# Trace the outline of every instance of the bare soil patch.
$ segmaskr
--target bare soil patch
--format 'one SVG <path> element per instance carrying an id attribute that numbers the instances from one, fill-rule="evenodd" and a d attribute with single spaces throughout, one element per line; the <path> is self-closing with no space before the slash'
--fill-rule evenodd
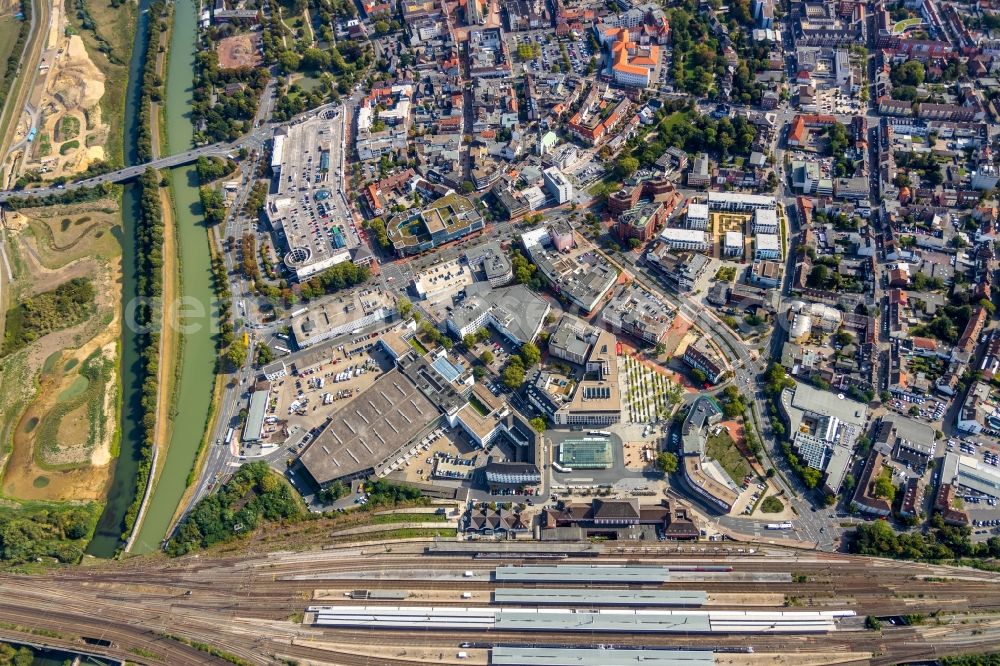
<path id="1" fill-rule="evenodd" d="M 243 67 L 256 67 L 262 64 L 263 60 L 260 49 L 261 43 L 259 33 L 249 33 L 236 35 L 222 39 L 217 46 L 217 51 L 220 69 L 233 69 Z"/>

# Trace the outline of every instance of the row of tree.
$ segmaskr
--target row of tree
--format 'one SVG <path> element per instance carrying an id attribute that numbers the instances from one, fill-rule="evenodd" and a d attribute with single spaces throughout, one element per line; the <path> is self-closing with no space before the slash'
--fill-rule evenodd
<path id="1" fill-rule="evenodd" d="M 172 5 L 168 5 L 162 0 L 157 0 L 149 7 L 150 16 L 158 19 L 150 24 L 150 33 L 144 58 L 141 78 L 139 120 L 136 141 L 136 153 L 139 163 L 153 160 L 152 140 L 153 122 L 151 104 L 162 99 L 162 81 L 156 70 L 159 48 L 160 34 L 167 31 Z"/>
<path id="2" fill-rule="evenodd" d="M 154 308 L 162 296 L 163 233 L 164 225 L 161 212 L 160 177 L 155 169 L 149 168 L 138 178 L 139 198 L 139 214 L 136 231 L 137 294 L 138 298 L 134 316 L 141 350 L 140 373 L 141 380 L 142 442 L 134 498 L 124 518 L 122 539 L 127 540 L 137 518 L 151 470 L 157 413 L 160 331 L 157 327 L 161 322 L 161 314 Z"/>
<path id="3" fill-rule="evenodd" d="M 1000 558 L 1000 537 L 992 537 L 984 542 L 973 542 L 970 537 L 972 531 L 969 526 L 947 526 L 940 514 L 935 514 L 929 521 L 931 529 L 925 533 L 919 532 L 897 533 L 886 520 L 878 520 L 861 524 L 850 534 L 849 546 L 852 553 L 898 559 L 943 561 L 970 558 Z"/>
<path id="4" fill-rule="evenodd" d="M 0 76 L 0 110 L 4 107 L 7 94 L 12 88 L 12 81 L 21 61 L 21 56 L 29 33 L 32 20 L 32 3 L 28 0 L 21 0 L 20 7 L 22 18 L 13 47 L 5 64 L 3 72 Z"/>

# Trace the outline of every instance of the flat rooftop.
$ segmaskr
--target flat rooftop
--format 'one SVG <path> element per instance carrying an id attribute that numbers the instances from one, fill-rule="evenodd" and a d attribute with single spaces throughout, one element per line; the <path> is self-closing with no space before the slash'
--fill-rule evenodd
<path id="1" fill-rule="evenodd" d="M 564 440 L 559 446 L 558 460 L 561 466 L 577 469 L 609 469 L 613 463 L 610 439 L 599 437 L 582 437 L 580 438 Z"/>
<path id="2" fill-rule="evenodd" d="M 317 483 L 321 485 L 339 479 L 365 475 L 385 464 L 390 464 L 397 454 L 432 421 L 440 415 L 437 409 L 421 392 L 412 381 L 397 369 L 393 369 L 378 379 L 343 408 L 332 415 L 332 421 L 313 441 L 299 459 L 301 463 Z"/>
<path id="3" fill-rule="evenodd" d="M 666 567 L 660 566 L 594 565 L 532 565 L 518 566 L 509 565 L 495 567 L 495 580 L 499 582 L 541 582 L 574 583 L 661 583 L 670 582 L 670 572 Z"/>
<path id="4" fill-rule="evenodd" d="M 317 340 L 349 332 L 356 321 L 361 328 L 372 322 L 361 321 L 372 315 L 383 315 L 395 307 L 395 297 L 379 288 L 364 288 L 338 294 L 311 301 L 307 307 L 291 318 L 290 326 L 300 347 L 308 346 Z"/>
<path id="5" fill-rule="evenodd" d="M 627 649 L 585 649 L 502 647 L 494 647 L 491 651 L 491 663 L 495 666 L 700 666 L 714 666 L 716 662 L 714 653 L 710 651 L 653 649 L 649 650 Z"/>
<path id="6" fill-rule="evenodd" d="M 495 590 L 493 600 L 497 604 L 564 604 L 568 606 L 581 606 L 585 607 L 602 605 L 615 606 L 704 606 L 707 602 L 707 593 L 703 591 L 659 590 L 622 590 L 555 588 L 502 588 Z"/>
<path id="7" fill-rule="evenodd" d="M 352 248 L 357 246 L 357 235 L 351 231 L 345 205 L 338 190 L 340 179 L 335 170 L 339 167 L 344 115 L 319 114 L 301 123 L 291 125 L 285 130 L 286 134 L 275 136 L 275 145 L 280 144 L 280 170 L 276 191 L 267 197 L 266 212 L 272 227 L 282 235 L 287 246 L 286 263 L 300 273 L 308 274 L 312 265 L 327 267 L 348 259 Z M 322 157 L 324 153 L 329 156 L 325 162 Z M 322 169 L 321 161 L 328 166 Z"/>

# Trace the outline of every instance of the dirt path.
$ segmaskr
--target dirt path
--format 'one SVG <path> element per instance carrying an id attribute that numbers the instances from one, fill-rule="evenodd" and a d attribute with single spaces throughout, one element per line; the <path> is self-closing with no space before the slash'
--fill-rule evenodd
<path id="1" fill-rule="evenodd" d="M 158 452 L 158 464 L 154 474 L 154 483 L 162 471 L 170 441 L 172 431 L 170 413 L 174 387 L 179 341 L 176 326 L 171 323 L 176 319 L 177 307 L 176 299 L 179 292 L 179 280 L 177 261 L 177 247 L 175 223 L 173 215 L 173 203 L 170 198 L 168 189 L 162 187 L 159 192 L 164 225 L 163 246 L 163 316 L 159 352 L 157 414 L 154 436 L 154 445 Z"/>

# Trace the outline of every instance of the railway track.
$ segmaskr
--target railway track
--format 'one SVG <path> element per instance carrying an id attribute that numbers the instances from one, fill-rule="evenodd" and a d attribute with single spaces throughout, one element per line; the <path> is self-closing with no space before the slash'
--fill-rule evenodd
<path id="1" fill-rule="evenodd" d="M 500 564 L 521 564 L 532 557 L 488 562 L 464 556 L 425 556 L 415 552 L 369 553 L 357 548 L 350 550 L 175 560 L 143 558 L 91 568 L 60 571 L 46 578 L 0 575 L 0 623 L 27 628 L 25 635 L 36 639 L 46 632 L 59 634 L 60 647 L 70 647 L 83 636 L 103 637 L 113 642 L 106 655 L 139 663 L 225 663 L 166 635 L 209 644 L 254 664 L 274 663 L 274 656 L 350 665 L 413 666 L 414 662 L 383 653 L 387 643 L 452 651 L 465 641 L 523 642 L 524 635 L 496 632 L 387 631 L 307 627 L 288 620 L 311 604 L 336 604 L 336 600 L 311 601 L 316 589 L 399 589 L 417 592 L 446 590 L 480 592 L 473 605 L 487 604 L 492 589 L 519 586 L 490 580 L 487 574 Z M 968 612 L 990 613 L 1000 610 L 1000 575 L 874 559 L 861 566 L 858 557 L 768 550 L 769 556 L 709 558 L 695 554 L 643 557 L 603 556 L 586 563 L 690 566 L 706 562 L 731 566 L 734 572 L 706 582 L 677 580 L 661 585 L 627 586 L 636 589 L 694 589 L 714 593 L 781 593 L 795 609 L 850 608 L 861 614 L 894 615 L 903 613 Z M 753 647 L 759 652 L 793 653 L 858 651 L 874 654 L 874 663 L 890 663 L 989 647 L 1000 639 L 1000 628 L 975 636 L 967 633 L 931 642 L 911 627 L 894 627 L 881 633 L 863 631 L 801 636 L 587 634 L 586 641 L 628 645 Z M 327 642 L 371 646 L 372 656 L 299 644 L 309 638 Z M 790 573 L 792 581 L 754 582 L 744 579 L 754 573 Z M 565 643 L 564 633 L 543 633 L 531 635 L 532 642 Z M 464 605 L 470 602 L 445 600 L 422 605 Z M 319 574 L 337 578 L 303 579 L 295 577 Z M 408 578 L 416 572 L 427 572 L 422 578 Z M 594 584 L 593 589 L 623 586 Z"/>

